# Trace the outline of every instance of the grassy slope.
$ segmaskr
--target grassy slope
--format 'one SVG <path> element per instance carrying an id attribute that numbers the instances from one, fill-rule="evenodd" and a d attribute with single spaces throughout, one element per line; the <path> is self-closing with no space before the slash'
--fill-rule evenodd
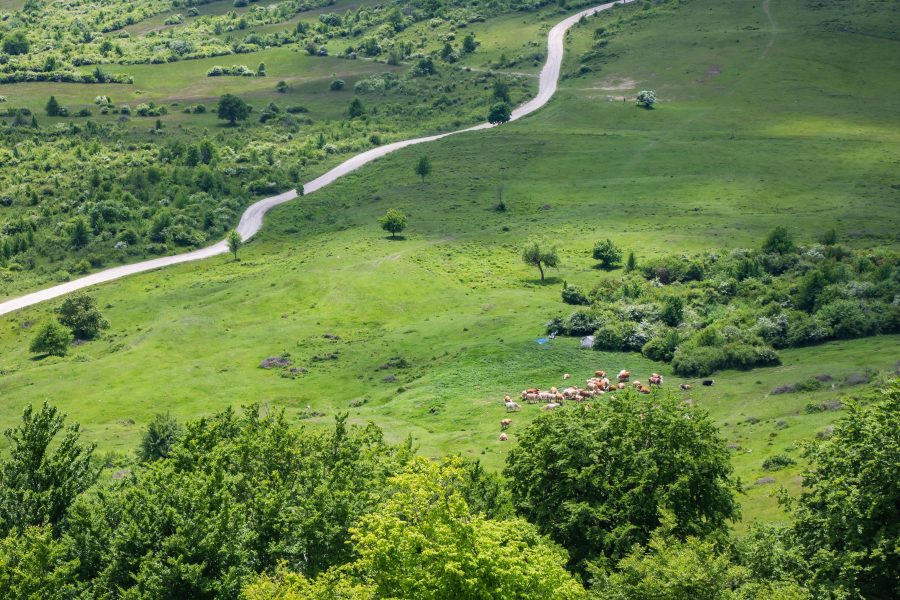
<path id="1" fill-rule="evenodd" d="M 760 58 L 771 37 L 762 12 L 746 3 L 697 0 L 670 14 L 642 22 L 612 40 L 608 50 L 619 55 L 599 73 L 566 81 L 557 99 L 533 118 L 492 131 L 457 137 L 388 157 L 315 195 L 277 210 L 238 264 L 222 258 L 135 277 L 95 290 L 113 325 L 109 339 L 77 348 L 71 358 L 32 361 L 27 353 L 28 322 L 41 322 L 52 305 L 32 308 L 0 324 L 0 423 L 12 424 L 26 402 L 53 399 L 106 448 L 132 449 L 145 422 L 162 409 L 184 418 L 251 401 L 287 407 L 293 415 L 309 408 L 332 415 L 354 403 L 353 418 L 378 422 L 396 439 L 411 433 L 427 454 L 460 450 L 498 468 L 509 446 L 497 442 L 497 420 L 504 416 L 499 397 L 529 385 L 552 386 L 566 370 L 581 380 L 596 368 L 628 368 L 642 378 L 661 367 L 639 357 L 579 351 L 575 340 L 558 339 L 545 348 L 534 343 L 548 315 L 565 309 L 558 300 L 560 279 L 588 285 L 606 275 L 592 269 L 586 251 L 597 237 L 610 237 L 642 256 L 657 252 L 754 245 L 775 224 L 786 223 L 799 237 L 809 239 L 832 223 L 858 247 L 897 242 L 897 192 L 890 189 L 898 157 L 898 82 L 881 77 L 898 69 L 896 42 L 855 34 L 822 33 L 813 26 L 829 17 L 777 2 L 772 8 L 778 27 L 773 48 Z M 837 397 L 838 390 L 769 397 L 772 388 L 824 372 L 839 377 L 865 368 L 890 369 L 898 357 L 896 335 L 783 352 L 784 367 L 718 374 L 716 387 L 695 389 L 692 398 L 709 409 L 730 442 L 741 445 L 734 462 L 745 482 L 762 477 L 761 460 L 826 426 L 837 413 L 805 414 L 804 405 Z M 554 282 L 541 286 L 517 258 L 523 242 L 536 237 L 559 245 L 564 263 Z M 625 78 L 656 91 L 664 102 L 653 112 L 606 99 L 624 92 L 599 90 Z M 386 241 L 373 220 L 391 205 L 410 214 L 411 229 L 404 241 Z M 311 373 L 293 381 L 255 367 L 263 357 L 287 351 Z M 751 486 L 743 501 L 747 518 L 778 518 L 770 486 Z M 435 173 L 422 185 L 411 170 L 421 153 L 431 156 Z M 573 35 L 572 53 L 586 47 L 596 21 Z M 411 361 L 411 368 L 381 370 L 377 367 L 398 354 Z M 796 489 L 797 468 L 775 473 L 777 483 Z M 511 211 L 502 215 L 490 210 L 500 185 Z M 514 430 L 539 412 L 529 405 L 515 418 Z M 337 350 L 337 360 L 313 361 Z M 339 342 L 322 338 L 324 332 L 340 335 Z"/>

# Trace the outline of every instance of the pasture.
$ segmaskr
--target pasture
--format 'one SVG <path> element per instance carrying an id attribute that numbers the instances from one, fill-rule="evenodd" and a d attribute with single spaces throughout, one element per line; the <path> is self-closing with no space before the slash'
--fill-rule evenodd
<path id="1" fill-rule="evenodd" d="M 263 232 L 242 250 L 239 262 L 223 257 L 121 280 L 92 291 L 113 326 L 103 340 L 76 347 L 68 358 L 34 360 L 26 348 L 35 326 L 48 318 L 53 302 L 0 320 L 0 425 L 12 425 L 25 403 L 52 400 L 106 450 L 131 453 L 146 422 L 161 410 L 183 419 L 257 401 L 316 426 L 347 410 L 355 421 L 375 421 L 395 440 L 411 435 L 424 455 L 459 452 L 499 469 L 519 427 L 539 413 L 537 406 L 522 406 L 504 444 L 498 440 L 503 393 L 561 384 L 564 371 L 581 381 L 595 370 L 627 368 L 642 379 L 654 370 L 665 374 L 669 389 L 680 383 L 666 368 L 635 355 L 580 350 L 575 339 L 536 344 L 550 315 L 567 310 L 559 298 L 563 280 L 589 288 L 601 278 L 620 275 L 596 270 L 588 252 L 595 240 L 609 237 L 641 259 L 658 254 L 756 246 L 775 225 L 784 225 L 805 244 L 833 225 L 844 242 L 857 248 L 899 245 L 900 79 L 883 75 L 900 71 L 900 42 L 878 29 L 898 8 L 877 1 L 809 10 L 805 4 L 694 1 L 637 19 L 641 9 L 617 9 L 573 31 L 563 72 L 574 75 L 599 26 L 616 30 L 591 72 L 565 78 L 557 98 L 536 115 L 496 129 L 453 137 L 393 154 L 316 193 L 273 211 Z M 798 457 L 796 443 L 826 428 L 840 411 L 807 409 L 836 399 L 854 386 L 772 396 L 772 389 L 827 373 L 839 384 L 849 375 L 897 369 L 899 336 L 881 336 L 782 352 L 783 366 L 717 374 L 712 388 L 695 385 L 689 396 L 713 415 L 733 450 L 734 464 L 748 491 L 741 501 L 746 521 L 781 516 L 772 493 L 780 484 L 796 492 L 800 465 L 773 473 L 762 471 L 762 460 L 778 453 Z M 283 47 L 265 51 L 269 86 L 300 64 L 311 79 L 296 88 L 319 94 L 334 73 L 349 78 L 387 67 L 364 62 L 312 59 Z M 162 99 L 205 97 L 202 60 L 162 66 L 131 67 L 138 87 Z M 543 284 L 520 260 L 521 247 L 531 239 L 558 246 L 562 263 Z M 409 227 L 401 240 L 388 240 L 375 222 L 391 206 L 409 214 Z M 532 39 L 541 27 L 517 16 L 500 29 L 505 41 Z M 308 371 L 293 377 L 257 367 L 264 358 L 283 354 Z M 620 97 L 653 88 L 661 100 L 655 110 L 642 110 Z M 435 170 L 423 183 L 412 170 L 421 155 L 429 156 Z M 224 82 L 241 92 L 265 94 L 254 79 Z M 65 85 L 68 103 L 101 92 Z M 855 25 L 850 31 L 826 25 L 838 17 Z M 498 56 L 507 42 L 484 47 Z M 507 211 L 493 210 L 501 194 Z M 775 483 L 753 483 L 770 475 Z"/>

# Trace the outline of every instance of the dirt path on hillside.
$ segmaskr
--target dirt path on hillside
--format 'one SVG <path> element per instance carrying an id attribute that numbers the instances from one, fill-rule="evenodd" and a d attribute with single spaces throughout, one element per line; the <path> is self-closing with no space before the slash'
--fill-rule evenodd
<path id="1" fill-rule="evenodd" d="M 770 0 L 763 0 L 762 5 L 762 9 L 768 20 L 771 28 L 771 37 L 760 58 L 766 58 L 766 57 L 773 46 L 775 42 L 776 32 L 776 23 L 770 10 Z"/>
<path id="2" fill-rule="evenodd" d="M 8 313 L 85 288 L 135 274 L 173 265 L 207 258 L 229 252 L 227 243 L 223 240 L 208 247 L 185 253 L 112 268 L 0 303 L 0 315 Z M 616 0 L 581 11 L 556 24 L 548 33 L 547 60 L 539 75 L 539 90 L 536 96 L 512 111 L 511 120 L 517 120 L 543 107 L 556 92 L 560 73 L 566 32 L 582 18 L 593 15 L 619 4 L 627 4 L 635 0 Z M 311 194 L 368 163 L 395 151 L 410 146 L 430 142 L 461 133 L 477 131 L 494 127 L 488 122 L 458 131 L 396 142 L 375 148 L 354 156 L 303 186 L 304 193 Z M 258 201 L 245 210 L 236 229 L 246 242 L 261 229 L 264 215 L 274 207 L 296 198 L 298 194 L 295 189 Z"/>

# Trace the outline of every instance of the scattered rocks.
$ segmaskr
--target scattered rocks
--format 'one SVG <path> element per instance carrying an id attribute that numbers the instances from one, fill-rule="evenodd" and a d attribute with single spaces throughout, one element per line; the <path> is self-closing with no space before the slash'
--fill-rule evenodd
<path id="1" fill-rule="evenodd" d="M 753 424 L 759 423 L 760 419 L 754 416 L 748 416 L 745 420 L 745 422 L 752 425 Z"/>
<path id="2" fill-rule="evenodd" d="M 321 355 L 314 355 L 311 359 L 312 362 L 323 362 L 327 361 L 336 360 L 339 358 L 339 352 L 332 352 L 327 354 Z"/>
<path id="3" fill-rule="evenodd" d="M 280 368 L 284 368 L 293 364 L 293 362 L 290 358 L 283 356 L 271 356 L 266 358 L 259 364 L 259 368 L 267 369 Z"/>
<path id="4" fill-rule="evenodd" d="M 773 477 L 763 477 L 758 479 L 753 483 L 758 486 L 763 485 L 772 484 L 776 482 L 776 479 Z"/>
<path id="5" fill-rule="evenodd" d="M 119 424 L 125 426 L 130 426 L 135 424 L 134 420 L 130 418 L 126 418 L 128 419 L 123 419 L 116 422 Z"/>
<path id="6" fill-rule="evenodd" d="M 382 382 L 387 383 L 393 383 L 398 381 L 398 378 L 393 374 L 385 376 L 382 380 Z"/>
<path id="7" fill-rule="evenodd" d="M 870 381 L 870 377 L 867 374 L 859 373 L 848 374 L 844 380 L 844 385 L 852 386 L 855 385 L 859 385 L 867 383 Z"/>
<path id="8" fill-rule="evenodd" d="M 581 338 L 580 345 L 581 349 L 592 349 L 594 342 L 594 336 L 592 335 Z"/>
<path id="9" fill-rule="evenodd" d="M 330 333 L 324 333 L 322 337 L 326 339 L 334 340 L 336 341 L 341 339 L 338 335 Z"/>
<path id="10" fill-rule="evenodd" d="M 409 367 L 410 365 L 409 361 L 403 357 L 399 356 L 394 356 L 396 357 L 391 357 L 388 361 L 378 367 L 378 370 L 400 369 L 404 369 Z"/>

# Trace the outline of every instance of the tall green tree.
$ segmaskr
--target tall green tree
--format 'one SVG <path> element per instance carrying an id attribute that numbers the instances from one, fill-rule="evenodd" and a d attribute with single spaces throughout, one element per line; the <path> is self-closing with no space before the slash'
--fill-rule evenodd
<path id="1" fill-rule="evenodd" d="M 8 458 L 0 466 L 0 538 L 12 532 L 22 533 L 27 527 L 48 525 L 56 528 L 61 524 L 75 498 L 95 483 L 99 470 L 90 461 L 95 446 L 81 443 L 79 426 L 75 423 L 64 428 L 65 416 L 45 401 L 38 411 L 30 406 L 25 408 L 20 426 L 4 431 L 10 447 Z M 63 432 L 62 439 L 56 439 L 59 432 Z"/>
<path id="2" fill-rule="evenodd" d="M 69 233 L 69 238 L 72 248 L 79 249 L 87 245 L 90 239 L 90 231 L 88 221 L 82 216 L 78 216 L 71 222 Z"/>
<path id="3" fill-rule="evenodd" d="M 524 263 L 538 268 L 540 273 L 540 278 L 542 282 L 545 277 L 544 267 L 554 268 L 558 266 L 559 262 L 559 258 L 555 247 L 552 247 L 548 250 L 544 250 L 536 242 L 525 247 L 523 251 L 522 258 Z"/>
<path id="4" fill-rule="evenodd" d="M 836 591 L 846 593 L 851 597 L 879 599 L 897 598 L 900 594 L 900 487 L 898 480 L 900 461 L 900 379 L 894 378 L 884 389 L 867 398 L 869 405 L 850 403 L 845 417 L 835 424 L 833 435 L 824 440 L 810 443 L 805 450 L 810 467 L 803 475 L 803 490 L 796 504 L 791 504 L 794 519 L 793 532 L 812 570 L 812 584 L 824 597 Z"/>
<path id="5" fill-rule="evenodd" d="M 725 530 L 728 521 L 739 516 L 734 494 L 738 488 L 725 444 L 706 413 L 668 394 L 643 395 L 628 391 L 605 396 L 603 401 L 590 406 L 580 405 L 543 415 L 519 432 L 519 444 L 510 450 L 504 472 L 518 512 L 571 552 L 572 564 L 581 569 L 590 561 L 608 559 L 618 561 L 636 544 L 644 546 L 661 523 L 660 510 L 669 510 L 674 517 L 673 535 L 682 539 L 690 535 L 702 538 Z"/>
<path id="6" fill-rule="evenodd" d="M 364 116 L 366 112 L 365 108 L 359 98 L 354 98 L 348 108 L 348 112 L 347 113 L 350 119 L 352 119 Z"/>
<path id="7" fill-rule="evenodd" d="M 423 184 L 425 179 L 432 171 L 432 167 L 429 157 L 424 155 L 419 158 L 416 164 L 415 171 L 416 174 L 421 177 Z"/>
<path id="8" fill-rule="evenodd" d="M 59 103 L 54 96 L 51 95 L 45 107 L 45 111 L 48 116 L 58 116 L 60 112 L 60 107 Z"/>
<path id="9" fill-rule="evenodd" d="M 495 125 L 508 122 L 511 118 L 511 114 L 512 110 L 509 104 L 505 102 L 498 102 L 491 106 L 488 113 L 488 122 Z"/>
<path id="10" fill-rule="evenodd" d="M 155 415 L 142 435 L 138 452 L 141 461 L 150 461 L 167 458 L 184 430 L 179 422 L 167 412 Z"/>
<path id="11" fill-rule="evenodd" d="M 622 258 L 622 250 L 609 239 L 596 242 L 592 251 L 592 256 L 595 260 L 599 261 L 602 268 L 609 269 L 619 264 Z"/>
<path id="12" fill-rule="evenodd" d="M 766 253 L 781 254 L 786 254 L 794 251 L 796 247 L 792 237 L 786 228 L 782 226 L 777 226 L 768 234 L 762 245 L 762 251 Z"/>
<path id="13" fill-rule="evenodd" d="M 399 210 L 391 208 L 379 219 L 379 223 L 384 230 L 390 232 L 392 238 L 396 238 L 397 234 L 405 230 L 407 223 L 407 216 Z"/>
<path id="14" fill-rule="evenodd" d="M 74 335 L 80 339 L 87 340 L 95 338 L 103 330 L 109 328 L 109 322 L 100 311 L 95 298 L 83 292 L 76 292 L 66 297 L 57 310 L 60 322 L 71 330 Z"/>
<path id="15" fill-rule="evenodd" d="M 373 511 L 363 516 L 351 530 L 355 561 L 343 568 L 327 573 L 317 582 L 264 578 L 247 591 L 250 598 L 308 598 L 316 590 L 327 590 L 321 597 L 334 597 L 339 590 L 352 591 L 353 598 L 405 598 L 428 599 L 472 598 L 504 600 L 509 598 L 558 600 L 586 598 L 584 588 L 564 568 L 567 557 L 565 551 L 538 534 L 533 525 L 517 518 L 494 520 L 472 510 L 461 490 L 467 484 L 465 471 L 459 459 L 450 459 L 439 465 L 418 457 L 403 473 L 390 479 L 388 498 Z"/>
<path id="16" fill-rule="evenodd" d="M 243 243 L 243 239 L 239 232 L 232 230 L 227 236 L 226 240 L 228 245 L 229 251 L 233 253 L 235 262 L 238 260 L 238 253 Z"/>
<path id="17" fill-rule="evenodd" d="M 41 354 L 53 356 L 65 356 L 73 339 L 72 333 L 65 327 L 61 325 L 56 321 L 51 321 L 38 330 L 29 347 L 30 352 L 37 354 Z"/>
<path id="18" fill-rule="evenodd" d="M 232 94 L 225 94 L 219 99 L 217 107 L 217 114 L 219 119 L 226 120 L 233 126 L 237 121 L 246 119 L 252 111 L 252 107 L 242 99 Z"/>
<path id="19" fill-rule="evenodd" d="M 351 427 L 341 415 L 330 430 L 297 429 L 281 411 L 263 415 L 255 405 L 238 414 L 232 410 L 188 423 L 166 459 L 153 461 L 136 468 L 115 494 L 98 494 L 85 498 L 69 522 L 66 534 L 72 540 L 85 576 L 93 579 L 97 596 L 172 598 L 238 598 L 243 587 L 258 571 L 272 572 L 283 561 L 308 578 L 352 559 L 349 528 L 376 505 L 388 477 L 401 471 L 412 455 L 411 444 L 389 445 L 375 426 Z"/>

